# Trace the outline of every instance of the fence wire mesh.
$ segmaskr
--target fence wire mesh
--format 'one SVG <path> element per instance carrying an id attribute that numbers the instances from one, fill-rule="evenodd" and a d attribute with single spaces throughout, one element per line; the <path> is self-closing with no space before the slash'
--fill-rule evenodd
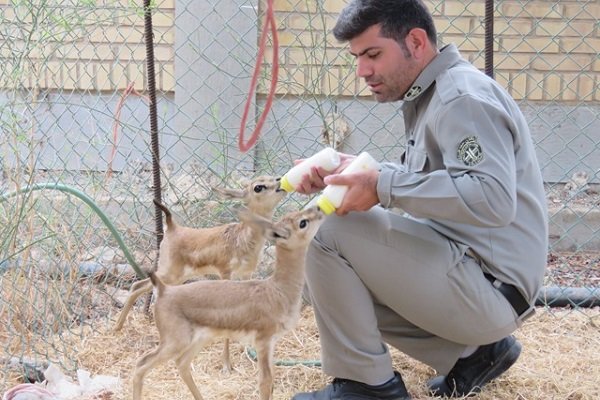
<path id="1" fill-rule="evenodd" d="M 150 145 L 143 7 L 139 2 L 121 0 L 0 0 L 0 286 L 0 391 L 24 376 L 33 381 L 45 363 L 54 362 L 70 372 L 76 369 L 76 341 L 99 324 L 112 323 L 136 274 L 125 253 L 129 251 L 141 269 L 152 270 L 155 257 L 152 164 Z M 243 108 L 250 95 L 249 133 L 264 109 L 273 69 L 273 42 L 270 36 L 256 93 L 249 95 L 266 5 L 257 1 L 159 0 L 151 3 L 163 201 L 189 226 L 210 226 L 235 219 L 235 204 L 218 199 L 211 189 L 215 186 L 239 187 L 244 179 L 260 174 L 281 174 L 298 158 L 309 156 L 327 144 L 350 154 L 366 150 L 381 159 L 396 161 L 403 150 L 403 123 L 397 104 L 376 104 L 355 74 L 352 58 L 329 32 L 345 2 L 341 0 L 275 0 L 275 18 L 279 40 L 279 71 L 275 100 L 256 147 L 244 154 L 237 146 Z M 596 1 L 532 1 L 500 1 L 494 3 L 493 74 L 520 104 L 530 123 L 547 187 L 551 223 L 550 256 L 545 285 L 553 290 L 539 301 L 546 306 L 559 301 L 575 309 L 600 297 L 598 262 L 600 258 L 600 198 L 598 191 L 600 164 L 600 58 L 600 4 Z M 483 70 L 485 62 L 484 0 L 478 1 L 427 1 L 437 24 L 441 44 L 456 43 L 464 56 Z M 291 194 L 280 210 L 305 204 L 309 199 Z M 40 182 L 49 184 L 46 189 L 27 190 Z M 81 197 L 91 198 L 99 210 L 93 210 Z M 117 236 L 107 227 L 106 218 L 114 224 Z M 59 190 L 55 185 L 67 185 L 72 191 Z"/>

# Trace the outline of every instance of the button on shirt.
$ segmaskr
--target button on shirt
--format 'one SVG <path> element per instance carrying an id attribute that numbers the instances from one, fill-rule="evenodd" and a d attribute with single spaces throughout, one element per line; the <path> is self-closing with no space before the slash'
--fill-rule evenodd
<path id="1" fill-rule="evenodd" d="M 429 225 L 479 258 L 484 271 L 507 283 L 517 286 L 532 303 L 541 286 L 547 260 L 548 238 L 548 217 L 544 187 L 533 143 L 526 120 L 516 103 L 502 87 L 462 58 L 455 45 L 445 46 L 421 73 L 405 96 L 402 106 L 404 117 L 407 147 L 400 165 L 385 163 L 379 178 L 377 189 L 381 205 L 386 208 L 399 207 L 413 218 Z"/>

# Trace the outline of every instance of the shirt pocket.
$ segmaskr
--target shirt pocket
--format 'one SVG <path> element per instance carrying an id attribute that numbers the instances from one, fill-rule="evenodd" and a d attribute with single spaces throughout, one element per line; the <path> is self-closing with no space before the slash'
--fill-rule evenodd
<path id="1" fill-rule="evenodd" d="M 428 157 L 427 153 L 412 146 L 408 146 L 405 152 L 404 157 L 404 164 L 408 172 L 422 172 L 426 170 L 428 162 Z"/>

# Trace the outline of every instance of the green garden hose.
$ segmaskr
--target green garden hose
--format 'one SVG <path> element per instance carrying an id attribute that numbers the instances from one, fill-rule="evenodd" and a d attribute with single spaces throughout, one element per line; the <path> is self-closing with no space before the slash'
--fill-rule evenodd
<path id="1" fill-rule="evenodd" d="M 142 271 L 132 256 L 119 233 L 103 211 L 99 208 L 89 196 L 75 188 L 66 185 L 55 183 L 38 183 L 22 188 L 18 190 L 0 195 L 0 203 L 6 201 L 10 198 L 22 193 L 45 189 L 56 190 L 71 194 L 77 197 L 87 204 L 100 218 L 109 230 L 117 242 L 124 254 L 127 260 L 140 279 L 146 278 L 146 274 Z"/>

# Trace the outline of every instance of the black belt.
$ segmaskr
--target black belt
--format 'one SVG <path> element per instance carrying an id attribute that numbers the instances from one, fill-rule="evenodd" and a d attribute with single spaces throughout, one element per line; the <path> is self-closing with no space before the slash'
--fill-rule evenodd
<path id="1" fill-rule="evenodd" d="M 503 283 L 499 281 L 494 277 L 490 274 L 484 273 L 485 278 L 493 284 L 503 295 L 508 301 L 516 312 L 519 317 L 530 308 L 530 305 L 520 292 L 514 285 Z"/>

